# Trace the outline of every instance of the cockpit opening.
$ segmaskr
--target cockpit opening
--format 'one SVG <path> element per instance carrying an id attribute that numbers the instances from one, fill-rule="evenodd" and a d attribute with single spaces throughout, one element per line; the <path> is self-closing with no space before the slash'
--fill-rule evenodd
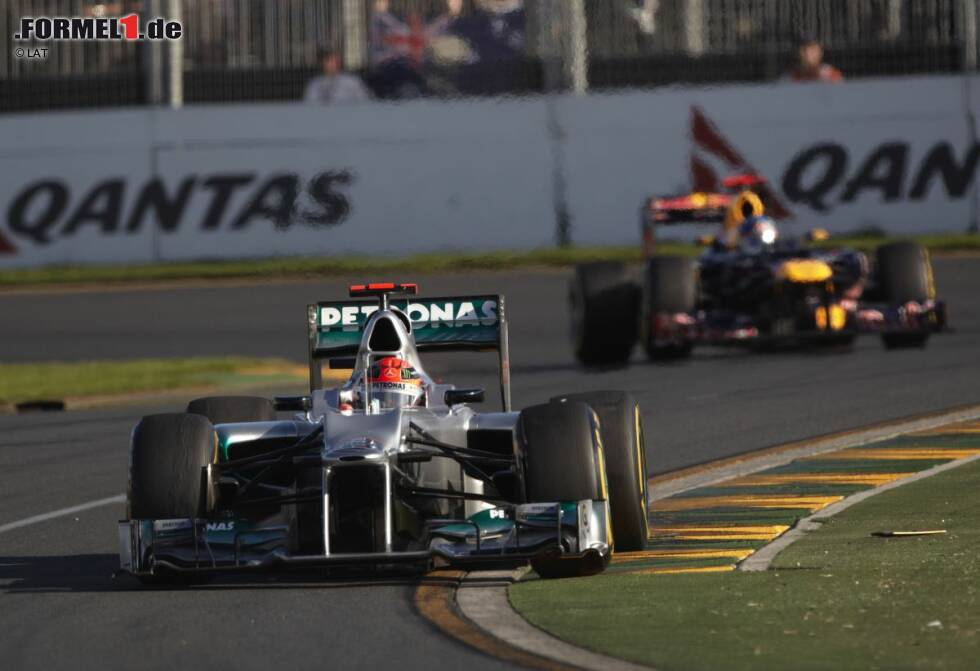
<path id="1" fill-rule="evenodd" d="M 375 323 L 369 341 L 369 347 L 371 351 L 378 352 L 396 352 L 402 350 L 402 342 L 393 322 L 390 318 L 380 318 Z"/>

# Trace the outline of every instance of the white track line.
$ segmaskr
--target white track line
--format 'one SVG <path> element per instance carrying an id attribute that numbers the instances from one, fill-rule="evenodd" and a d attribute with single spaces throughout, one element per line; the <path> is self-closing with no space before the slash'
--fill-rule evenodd
<path id="1" fill-rule="evenodd" d="M 127 497 L 123 494 L 89 502 L 70 507 L 57 510 L 1 525 L 0 526 L 0 534 L 20 528 L 83 511 L 103 506 L 120 503 L 125 503 Z"/>

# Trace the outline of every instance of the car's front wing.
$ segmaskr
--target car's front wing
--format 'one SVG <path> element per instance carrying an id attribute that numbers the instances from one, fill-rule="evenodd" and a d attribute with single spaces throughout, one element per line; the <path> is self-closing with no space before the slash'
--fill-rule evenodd
<path id="1" fill-rule="evenodd" d="M 163 573 L 182 573 L 254 570 L 299 567 L 379 566 L 438 561 L 448 566 L 513 564 L 536 560 L 558 562 L 586 558 L 599 561 L 603 567 L 611 555 L 612 544 L 609 531 L 608 508 L 603 502 L 585 500 L 576 502 L 522 504 L 491 509 L 465 520 L 443 520 L 433 524 L 418 548 L 389 552 L 333 553 L 317 555 L 298 555 L 290 552 L 290 532 L 288 524 L 254 524 L 242 519 L 164 519 L 121 520 L 118 525 L 120 549 L 120 572 L 137 576 L 151 576 Z"/>
<path id="2" fill-rule="evenodd" d="M 806 331 L 794 330 L 784 333 L 762 333 L 750 315 L 729 314 L 717 315 L 711 312 L 701 311 L 694 313 L 661 313 L 650 315 L 649 332 L 654 345 L 663 346 L 693 343 L 708 345 L 735 345 L 804 338 L 817 340 L 823 338 L 833 339 L 847 333 L 858 334 L 884 333 L 889 334 L 938 333 L 947 329 L 945 302 L 929 300 L 923 303 L 911 302 L 898 306 L 878 304 L 860 304 L 833 306 L 828 309 L 840 309 L 844 318 L 839 325 L 833 324 L 828 312 L 823 312 L 823 321 L 817 319 L 817 327 Z"/>

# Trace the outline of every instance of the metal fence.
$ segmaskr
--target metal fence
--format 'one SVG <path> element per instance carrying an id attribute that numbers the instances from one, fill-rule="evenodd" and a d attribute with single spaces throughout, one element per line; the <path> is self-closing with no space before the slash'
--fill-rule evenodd
<path id="1" fill-rule="evenodd" d="M 778 79 L 791 68 L 802 35 L 822 41 L 827 59 L 848 78 L 971 71 L 977 67 L 978 0 L 6 0 L 0 11 L 0 34 L 8 37 L 0 54 L 0 112 L 86 106 L 300 99 L 306 82 L 319 73 L 318 52 L 329 44 L 342 50 L 348 68 L 362 75 L 377 97 L 498 94 Z M 180 19 L 185 30 L 179 43 L 109 41 L 47 43 L 47 58 L 18 58 L 12 36 L 22 16 L 122 16 L 131 13 Z"/>
<path id="2" fill-rule="evenodd" d="M 761 81 L 779 78 L 792 67 L 798 41 L 804 36 L 821 41 L 826 51 L 826 59 L 849 77 L 879 76 L 972 70 L 976 67 L 977 1 L 971 0 L 622 0 L 588 3 L 590 23 L 589 42 L 593 86 L 726 81 Z"/>

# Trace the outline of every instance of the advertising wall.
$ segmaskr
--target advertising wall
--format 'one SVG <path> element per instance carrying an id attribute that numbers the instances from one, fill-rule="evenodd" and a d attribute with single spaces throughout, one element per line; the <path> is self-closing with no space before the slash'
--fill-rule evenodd
<path id="1" fill-rule="evenodd" d="M 971 131 L 964 79 L 951 77 L 849 82 L 837 85 L 781 83 L 769 86 L 717 88 L 713 90 L 623 94 L 599 100 L 587 98 L 563 100 L 561 114 L 569 140 L 566 165 L 577 242 L 592 243 L 635 236 L 637 208 L 644 196 L 683 191 L 691 187 L 692 171 L 704 182 L 717 181 L 730 174 L 751 170 L 765 176 L 778 195 L 783 230 L 799 233 L 816 226 L 840 233 L 875 227 L 898 234 L 966 230 L 971 213 L 979 148 Z M 687 238 L 693 231 L 675 229 L 663 235 Z"/>
<path id="2" fill-rule="evenodd" d="M 134 110 L 24 115 L 0 117 L 0 267 L 28 267 L 48 264 L 257 257 L 276 255 L 404 254 L 436 250 L 525 249 L 553 244 L 556 210 L 563 202 L 571 217 L 573 240 L 579 244 L 631 244 L 637 240 L 637 211 L 645 197 L 710 186 L 728 174 L 750 170 L 764 174 L 776 191 L 783 228 L 793 233 L 818 225 L 840 233 L 873 226 L 897 233 L 963 231 L 973 215 L 978 147 L 970 123 L 980 101 L 977 79 L 939 77 L 857 81 L 836 85 L 782 84 L 502 100 L 436 101 L 335 107 L 283 104 L 190 107 L 182 110 Z M 703 231 L 677 226 L 668 236 L 688 239 Z"/>

